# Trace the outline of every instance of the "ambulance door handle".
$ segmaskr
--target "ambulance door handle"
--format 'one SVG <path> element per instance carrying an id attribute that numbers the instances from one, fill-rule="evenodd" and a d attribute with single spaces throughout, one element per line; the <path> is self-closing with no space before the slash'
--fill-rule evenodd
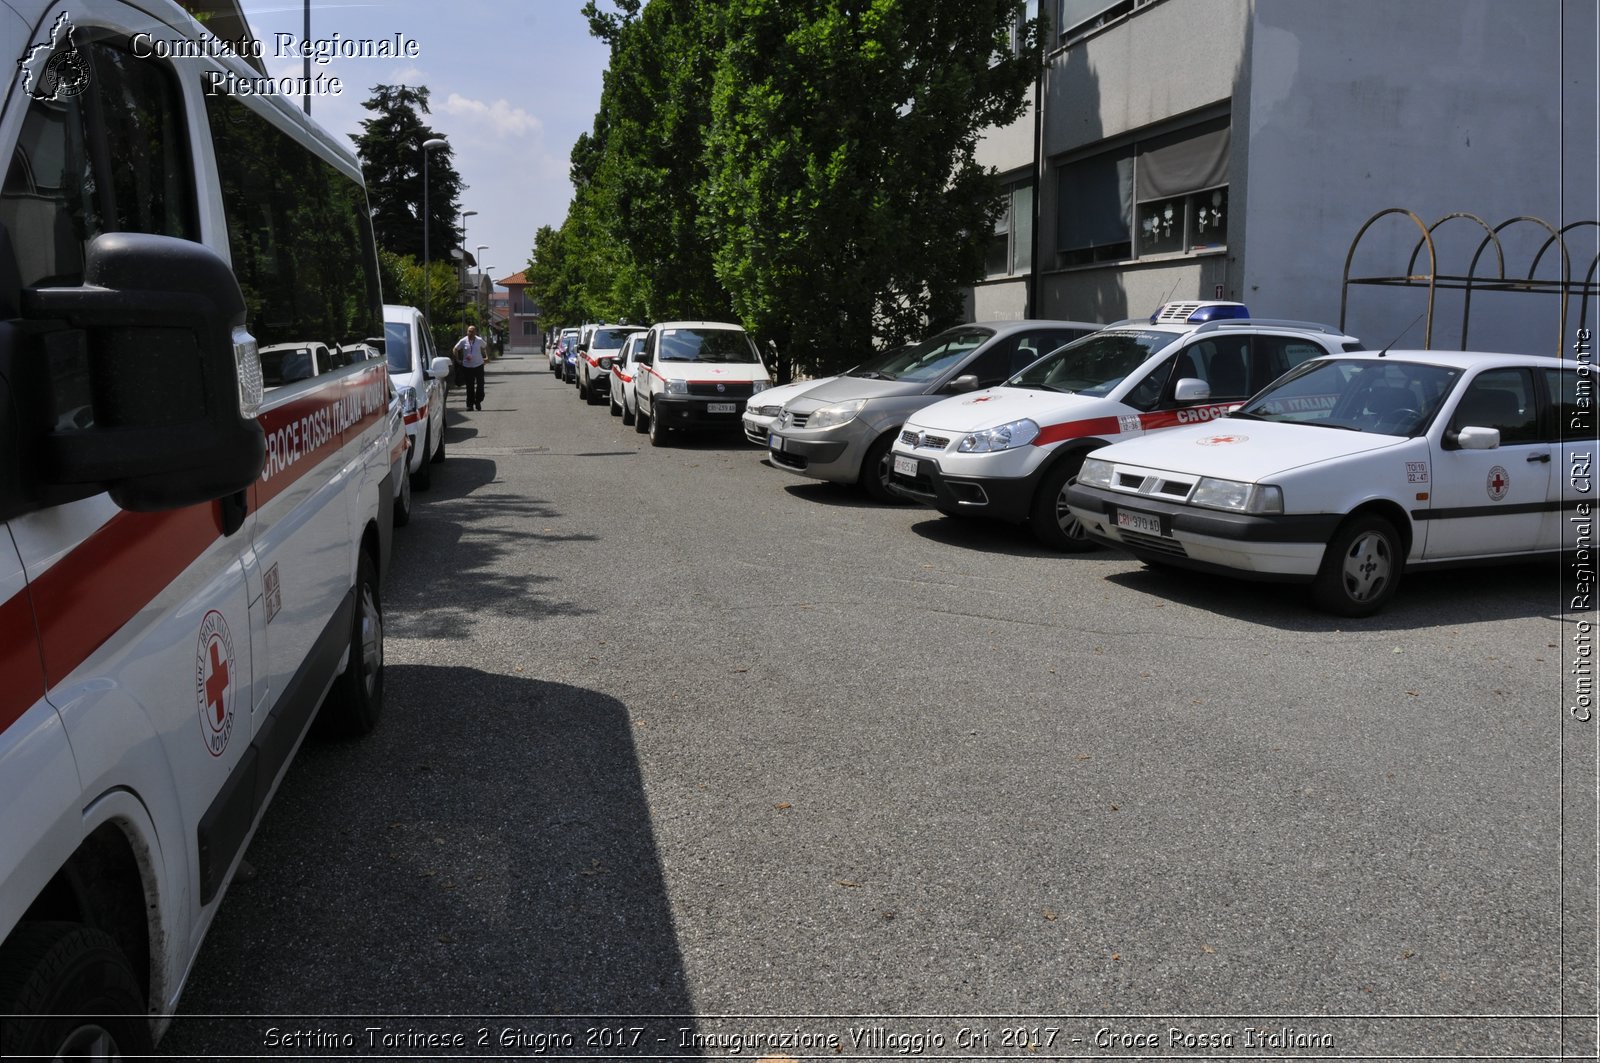
<path id="1" fill-rule="evenodd" d="M 1540 462 L 1548 464 L 1551 460 L 1551 455 L 1547 452 L 1540 454 L 1531 454 L 1525 459 L 1529 463 Z"/>

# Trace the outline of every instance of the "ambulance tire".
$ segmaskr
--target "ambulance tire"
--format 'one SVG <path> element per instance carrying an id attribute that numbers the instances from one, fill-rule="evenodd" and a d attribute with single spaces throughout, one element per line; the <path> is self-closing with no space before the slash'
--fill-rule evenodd
<path id="1" fill-rule="evenodd" d="M 411 475 L 407 472 L 402 475 L 399 490 L 395 496 L 392 522 L 394 527 L 403 527 L 408 525 L 411 517 L 412 495 Z"/>
<path id="2" fill-rule="evenodd" d="M 383 619 L 376 566 L 367 552 L 362 550 L 358 567 L 348 664 L 329 692 L 316 720 L 319 733 L 325 736 L 348 738 L 366 734 L 376 727 L 382 712 L 384 683 L 383 668 Z"/>
<path id="3" fill-rule="evenodd" d="M 410 475 L 413 491 L 424 492 L 430 490 L 432 475 L 431 437 L 425 434 L 422 445 L 424 457 L 416 469 Z"/>
<path id="4" fill-rule="evenodd" d="M 0 1056 L 7 1058 L 133 1058 L 153 1052 L 147 1004 L 139 981 L 125 955 L 110 936 L 97 929 L 70 922 L 22 922 L 0 950 Z"/>
<path id="5" fill-rule="evenodd" d="M 587 403 L 591 401 L 589 394 L 589 390 L 586 383 L 586 379 L 584 375 L 580 374 L 577 380 L 577 394 L 579 398 Z"/>
<path id="6" fill-rule="evenodd" d="M 443 422 L 441 422 L 441 432 L 434 450 L 431 456 L 431 462 L 435 464 L 442 463 L 446 460 L 446 443 L 443 432 Z"/>
<path id="7" fill-rule="evenodd" d="M 1034 498 L 1029 525 L 1035 536 L 1043 545 L 1063 552 L 1076 553 L 1091 550 L 1095 545 L 1080 522 L 1066 509 L 1065 491 L 1075 481 L 1084 459 L 1084 453 L 1079 453 L 1068 457 L 1049 470 L 1042 479 Z"/>
<path id="8" fill-rule="evenodd" d="M 614 417 L 622 415 L 622 411 L 619 407 L 617 400 L 616 390 L 613 386 L 608 392 L 608 413 Z"/>
<path id="9" fill-rule="evenodd" d="M 637 392 L 635 395 L 635 405 L 630 409 L 625 399 L 623 405 L 623 424 L 633 426 L 636 433 L 643 434 L 646 430 L 642 408 L 638 404 Z"/>
<path id="10" fill-rule="evenodd" d="M 1374 513 L 1354 515 L 1341 524 L 1330 541 L 1312 586 L 1312 599 L 1320 609 L 1345 617 L 1365 617 L 1380 611 L 1394 595 L 1405 562 L 1400 537 L 1390 521 Z"/>
<path id="11" fill-rule="evenodd" d="M 649 440 L 652 447 L 663 447 L 669 445 L 668 430 L 661 422 L 655 412 L 652 404 L 651 412 L 647 428 Z"/>

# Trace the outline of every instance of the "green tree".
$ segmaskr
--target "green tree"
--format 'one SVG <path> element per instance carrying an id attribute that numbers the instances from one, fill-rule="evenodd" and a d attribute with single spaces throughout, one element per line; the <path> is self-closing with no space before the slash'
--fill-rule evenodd
<path id="1" fill-rule="evenodd" d="M 463 330 L 459 280 L 454 266 L 448 262 L 431 259 L 426 275 L 419 259 L 380 249 L 379 254 L 380 278 L 386 301 L 420 308 L 431 304 L 431 330 L 437 349 L 443 354 Z"/>
<path id="2" fill-rule="evenodd" d="M 722 10 L 723 30 L 705 149 L 704 217 L 717 275 L 743 322 L 806 368 L 823 371 L 857 362 L 876 342 L 895 343 L 960 319 L 962 289 L 979 279 L 998 203 L 998 186 L 973 158 L 980 130 L 1020 118 L 1040 60 L 1039 20 L 1018 24 L 1023 6 L 1015 0 L 731 0 Z"/>
<path id="3" fill-rule="evenodd" d="M 429 90 L 425 87 L 378 85 L 363 106 L 374 115 L 362 121 L 363 132 L 354 138 L 365 175 L 376 240 L 380 248 L 420 260 L 423 256 L 422 200 L 423 142 L 440 135 L 422 120 L 429 111 Z M 451 250 L 459 248 L 461 233 L 456 224 L 462 181 L 452 162 L 453 149 L 448 146 L 430 151 L 427 166 L 429 259 L 449 259 Z"/>

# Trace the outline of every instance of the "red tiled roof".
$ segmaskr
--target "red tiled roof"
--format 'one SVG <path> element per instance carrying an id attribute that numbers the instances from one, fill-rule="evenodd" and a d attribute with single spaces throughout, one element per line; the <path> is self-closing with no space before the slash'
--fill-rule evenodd
<path id="1" fill-rule="evenodd" d="M 525 271 L 520 271 L 495 283 L 501 286 L 522 285 L 529 284 L 525 275 Z"/>

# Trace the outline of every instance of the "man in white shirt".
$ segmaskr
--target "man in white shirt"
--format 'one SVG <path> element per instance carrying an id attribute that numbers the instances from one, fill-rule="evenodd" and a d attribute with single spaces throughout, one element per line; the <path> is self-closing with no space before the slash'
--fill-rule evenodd
<path id="1" fill-rule="evenodd" d="M 467 410 L 481 410 L 485 386 L 486 349 L 483 341 L 477 334 L 476 325 L 469 325 L 465 336 L 456 343 L 453 349 L 465 389 Z"/>

